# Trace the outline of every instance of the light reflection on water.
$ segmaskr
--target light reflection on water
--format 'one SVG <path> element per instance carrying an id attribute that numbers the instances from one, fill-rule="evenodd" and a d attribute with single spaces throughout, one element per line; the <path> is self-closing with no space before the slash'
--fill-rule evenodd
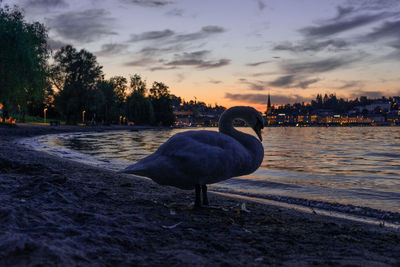
<path id="1" fill-rule="evenodd" d="M 391 211 L 400 212 L 400 127 L 354 127 L 338 128 L 334 127 L 326 128 L 283 128 L 266 128 L 263 133 L 265 156 L 261 167 L 254 173 L 250 175 L 225 181 L 213 186 L 217 189 L 226 189 L 232 192 L 240 192 L 279 195 L 371 207 Z M 121 131 L 90 134 L 70 134 L 57 137 L 50 137 L 44 140 L 48 145 L 66 147 L 97 158 L 102 158 L 111 163 L 107 167 L 113 169 L 121 169 L 132 163 L 153 152 L 171 136 L 188 129 L 174 129 L 170 130 Z M 240 128 L 243 130 L 250 133 L 250 128 Z M 215 127 L 208 130 L 217 130 Z"/>

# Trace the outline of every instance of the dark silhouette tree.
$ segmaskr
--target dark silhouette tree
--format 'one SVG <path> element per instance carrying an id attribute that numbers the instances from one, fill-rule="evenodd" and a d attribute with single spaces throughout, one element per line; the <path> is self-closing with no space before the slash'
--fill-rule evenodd
<path id="1" fill-rule="evenodd" d="M 23 14 L 16 6 L 12 8 L 6 5 L 0 8 L 0 101 L 3 105 L 3 120 L 8 116 L 8 111 L 11 106 L 18 106 L 22 114 L 23 119 L 29 103 L 36 105 L 40 104 L 44 98 L 44 91 L 47 86 L 47 61 L 49 54 L 46 41 L 47 37 L 47 31 L 43 24 L 38 22 L 30 23 L 25 22 Z"/>
<path id="2" fill-rule="evenodd" d="M 155 119 L 155 123 L 159 125 L 170 126 L 174 124 L 175 120 L 175 115 L 173 114 L 173 110 L 171 96 L 169 92 L 168 87 L 164 83 L 155 81 L 150 89 L 150 99 L 154 109 Z"/>
<path id="3" fill-rule="evenodd" d="M 126 78 L 122 76 L 115 76 L 111 78 L 110 77 L 110 82 L 113 86 L 114 88 L 113 92 L 115 97 L 114 105 L 114 109 L 117 113 L 117 116 L 120 117 L 121 115 L 121 118 L 126 116 L 125 109 L 126 100 L 128 87 L 127 84 L 128 83 Z"/>
<path id="4" fill-rule="evenodd" d="M 137 74 L 134 74 L 134 75 L 130 77 L 130 87 L 132 91 L 132 93 L 135 93 L 144 96 L 146 95 L 146 90 L 147 92 L 146 85 L 146 81 L 144 80 L 142 80 L 141 76 Z"/>
<path id="5" fill-rule="evenodd" d="M 142 79 L 140 75 L 136 74 L 131 77 L 130 84 L 131 90 L 131 94 L 127 98 L 127 105 L 126 112 L 128 120 L 132 121 L 136 124 L 140 125 L 147 124 L 154 124 L 154 112 L 152 103 L 146 96 L 146 82 Z"/>
<path id="6" fill-rule="evenodd" d="M 97 83 L 103 79 L 102 67 L 98 64 L 94 55 L 87 51 L 82 49 L 79 52 L 70 45 L 62 47 L 55 55 L 51 73 L 53 84 L 57 87 L 59 91 L 56 95 L 55 100 L 56 105 L 59 111 L 66 119 L 66 124 L 76 124 L 81 118 L 83 112 L 86 112 L 85 117 L 90 118 L 94 113 L 96 109 L 95 99 Z"/>
<path id="7" fill-rule="evenodd" d="M 95 109 L 96 119 L 102 123 L 108 125 L 112 123 L 117 121 L 117 112 L 115 103 L 117 100 L 114 93 L 114 85 L 110 81 L 106 80 L 98 81 L 95 96 Z"/>

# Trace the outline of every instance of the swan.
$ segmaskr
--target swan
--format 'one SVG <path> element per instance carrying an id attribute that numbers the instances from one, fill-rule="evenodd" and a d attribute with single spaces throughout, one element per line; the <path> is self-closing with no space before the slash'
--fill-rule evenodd
<path id="1" fill-rule="evenodd" d="M 207 185 L 225 180 L 235 176 L 239 176 L 249 174 L 258 169 L 262 162 L 264 154 L 262 143 L 261 129 L 264 127 L 262 115 L 252 107 L 242 106 L 238 106 L 227 109 L 223 112 L 219 120 L 219 132 L 203 130 L 195 131 L 188 131 L 176 134 L 159 147 L 156 152 L 142 159 L 134 164 L 119 172 L 124 173 L 134 174 L 150 178 L 159 184 L 173 186 L 187 190 L 195 189 L 195 207 L 200 207 L 200 193 L 202 191 L 203 205 L 208 205 L 207 190 Z M 240 119 L 246 122 L 255 132 L 260 140 L 249 134 L 246 134 L 237 130 L 233 126 L 233 120 Z"/>

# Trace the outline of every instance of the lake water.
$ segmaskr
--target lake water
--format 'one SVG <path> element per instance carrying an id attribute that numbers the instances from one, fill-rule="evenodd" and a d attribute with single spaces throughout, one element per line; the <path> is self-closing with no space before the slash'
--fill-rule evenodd
<path id="1" fill-rule="evenodd" d="M 251 175 L 233 178 L 211 186 L 210 190 L 232 193 L 293 203 L 301 204 L 310 200 L 318 207 L 318 203 L 338 203 L 349 206 L 353 209 L 360 207 L 367 207 L 400 214 L 400 127 L 331 127 L 327 128 L 317 127 L 292 128 L 287 127 L 267 128 L 263 130 L 263 144 L 265 151 L 264 161 L 259 169 Z M 115 170 L 120 170 L 155 151 L 160 145 L 173 135 L 189 129 L 122 131 L 96 133 L 66 134 L 40 137 L 37 141 L 50 152 L 57 153 L 69 158 Z M 250 128 L 239 128 L 239 130 L 250 133 Z M 207 130 L 217 130 L 215 127 Z"/>

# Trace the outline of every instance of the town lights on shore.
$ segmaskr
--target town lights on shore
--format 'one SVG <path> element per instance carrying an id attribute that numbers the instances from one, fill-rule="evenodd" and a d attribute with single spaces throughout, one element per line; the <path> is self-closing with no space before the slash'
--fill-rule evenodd
<path id="1" fill-rule="evenodd" d="M 46 116 L 47 108 L 44 108 L 43 112 L 44 110 L 44 123 L 46 123 Z"/>

